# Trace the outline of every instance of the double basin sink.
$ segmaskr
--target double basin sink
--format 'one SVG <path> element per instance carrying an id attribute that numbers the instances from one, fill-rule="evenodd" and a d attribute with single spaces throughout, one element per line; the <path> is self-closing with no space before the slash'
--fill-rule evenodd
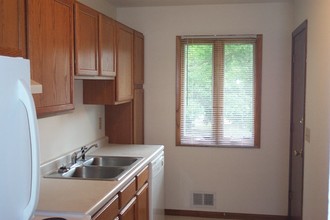
<path id="1" fill-rule="evenodd" d="M 57 171 L 51 173 L 45 176 L 47 178 L 57 178 L 76 179 L 99 180 L 119 180 L 141 161 L 143 157 L 131 157 L 109 156 L 91 156 L 93 157 L 88 157 L 84 160 L 77 161 L 77 163 L 68 168 L 66 167 L 62 167 Z"/>

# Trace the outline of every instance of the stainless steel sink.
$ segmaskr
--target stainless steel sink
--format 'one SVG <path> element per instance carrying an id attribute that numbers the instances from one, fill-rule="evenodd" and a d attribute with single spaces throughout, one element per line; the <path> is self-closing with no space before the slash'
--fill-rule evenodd
<path id="1" fill-rule="evenodd" d="M 86 160 L 86 162 L 84 162 L 84 165 L 103 166 L 108 167 L 117 167 L 130 166 L 139 160 L 141 158 L 133 157 L 126 157 L 108 156 L 96 156 Z"/>
<path id="2" fill-rule="evenodd" d="M 93 179 L 111 180 L 115 179 L 119 179 L 125 170 L 125 169 L 118 167 L 108 167 L 88 166 L 81 166 L 72 169 L 62 175 L 64 176 L 62 177 L 71 178 Z"/>
<path id="3" fill-rule="evenodd" d="M 98 180 L 119 180 L 139 163 L 143 159 L 140 157 L 131 157 L 109 156 L 91 156 L 93 157 L 88 157 L 84 160 L 77 161 L 77 163 L 70 166 L 66 166 L 62 167 L 58 170 L 51 173 L 45 176 L 47 178 L 52 178 L 75 179 Z"/>

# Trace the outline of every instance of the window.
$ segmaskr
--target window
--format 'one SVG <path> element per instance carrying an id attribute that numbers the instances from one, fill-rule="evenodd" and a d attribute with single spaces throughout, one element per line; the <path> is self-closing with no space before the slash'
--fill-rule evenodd
<path id="1" fill-rule="evenodd" d="M 205 146 L 228 147 L 259 147 L 260 143 L 260 115 L 261 81 L 262 35 L 257 35 L 249 36 L 222 36 L 218 37 L 212 36 L 191 36 L 177 37 L 177 86 L 176 143 L 180 146 Z"/>

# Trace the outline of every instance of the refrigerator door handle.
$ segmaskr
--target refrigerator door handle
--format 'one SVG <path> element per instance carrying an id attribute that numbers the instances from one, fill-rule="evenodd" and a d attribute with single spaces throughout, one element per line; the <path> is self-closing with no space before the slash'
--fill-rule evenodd
<path id="1" fill-rule="evenodd" d="M 30 199 L 25 209 L 23 214 L 25 219 L 30 219 L 31 215 L 35 209 L 38 201 L 39 191 L 39 165 L 40 167 L 39 160 L 39 144 L 38 129 L 36 117 L 36 110 L 35 110 L 33 98 L 30 91 L 29 85 L 23 81 L 19 80 L 18 83 L 18 97 L 25 107 L 27 113 L 29 129 L 30 137 L 31 154 L 32 156 L 31 161 L 32 165 L 31 189 Z"/>

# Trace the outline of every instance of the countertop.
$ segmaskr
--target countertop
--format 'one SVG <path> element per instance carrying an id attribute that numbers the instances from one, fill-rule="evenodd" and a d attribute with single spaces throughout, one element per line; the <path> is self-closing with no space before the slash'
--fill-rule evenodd
<path id="1" fill-rule="evenodd" d="M 130 156 L 143 157 L 140 163 L 130 172 L 119 181 L 82 180 L 68 179 L 57 179 L 41 177 L 40 184 L 39 203 L 38 201 L 37 211 L 57 212 L 68 213 L 77 213 L 92 216 L 101 208 L 123 187 L 148 164 L 162 152 L 165 146 L 161 145 L 120 145 L 108 144 L 97 149 L 91 153 L 87 153 L 87 155 L 100 156 L 98 155 L 107 156 Z"/>

